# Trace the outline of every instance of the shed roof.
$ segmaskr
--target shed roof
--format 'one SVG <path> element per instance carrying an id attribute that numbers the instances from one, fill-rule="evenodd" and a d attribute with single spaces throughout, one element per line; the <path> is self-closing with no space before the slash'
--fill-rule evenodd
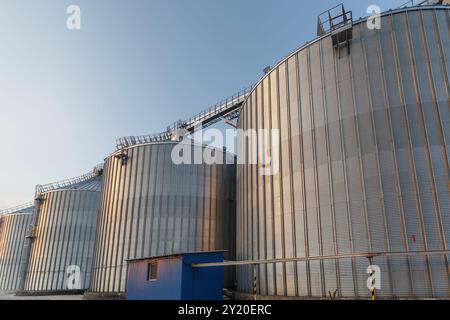
<path id="1" fill-rule="evenodd" d="M 166 258 L 182 256 L 189 255 L 201 254 L 218 253 L 224 253 L 228 251 L 226 250 L 216 250 L 214 251 L 203 251 L 195 252 L 177 253 L 164 255 L 158 256 L 153 256 L 138 258 L 125 260 L 129 262 L 134 262 L 148 260 L 156 260 Z"/>

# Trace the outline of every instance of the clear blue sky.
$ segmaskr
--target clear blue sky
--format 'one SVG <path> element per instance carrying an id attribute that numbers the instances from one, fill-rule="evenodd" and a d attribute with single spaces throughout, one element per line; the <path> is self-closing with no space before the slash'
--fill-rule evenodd
<path id="1" fill-rule="evenodd" d="M 308 1 L 304 0 L 109 0 L 0 0 L 0 131 L 2 155 L 0 159 L 0 209 L 33 200 L 34 186 L 76 176 L 88 171 L 114 150 L 115 140 L 123 135 L 136 135 L 160 132 L 170 123 L 188 117 L 251 84 L 259 78 L 264 67 L 275 63 L 305 42 L 315 38 L 317 14 L 339 3 L 335 0 Z M 398 6 L 403 0 L 347 0 L 344 5 L 353 11 L 354 17 L 365 16 L 367 6 L 377 4 L 384 10 Z M 82 31 L 69 31 L 66 27 L 66 7 L 71 4 L 80 5 L 82 12 Z"/>

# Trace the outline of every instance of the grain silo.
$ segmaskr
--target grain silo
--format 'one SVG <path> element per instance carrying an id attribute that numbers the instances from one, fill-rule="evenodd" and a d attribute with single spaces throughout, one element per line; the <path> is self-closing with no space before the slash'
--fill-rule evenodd
<path id="1" fill-rule="evenodd" d="M 97 220 L 102 179 L 102 169 L 99 165 L 91 172 L 79 177 L 51 184 L 37 186 L 35 204 L 36 208 L 32 226 L 29 231 L 27 237 L 30 244 L 28 254 L 25 279 L 23 289 L 19 294 L 56 294 L 64 292 L 75 292 L 87 290 L 90 280 L 96 222 Z"/>
<path id="2" fill-rule="evenodd" d="M 172 152 L 179 144 L 169 140 L 150 143 L 139 143 L 117 151 L 107 158 L 104 165 L 104 181 L 102 192 L 91 284 L 87 297 L 104 296 L 113 296 L 120 297 L 124 293 L 127 267 L 126 260 L 143 257 L 217 250 L 229 250 L 225 257 L 234 259 L 235 209 L 235 164 L 225 164 L 235 157 L 221 150 L 212 149 L 189 143 L 187 149 L 201 154 L 206 150 L 215 153 L 216 159 L 221 159 L 218 164 L 175 164 L 172 160 Z"/>
<path id="3" fill-rule="evenodd" d="M 14 291 L 20 288 L 24 254 L 25 250 L 25 238 L 27 230 L 32 222 L 32 214 L 34 210 L 34 205 L 31 203 L 0 211 L 0 291 Z"/>
<path id="4" fill-rule="evenodd" d="M 338 297 L 368 297 L 367 277 L 368 257 L 381 268 L 381 288 L 375 291 L 379 298 L 407 298 L 450 297 L 448 250 L 450 246 L 450 184 L 449 180 L 450 128 L 449 78 L 450 74 L 450 6 L 427 5 L 397 9 L 381 14 L 381 29 L 374 28 L 374 21 L 364 19 L 353 21 L 351 13 L 342 7 L 337 8 L 338 13 L 326 12 L 327 21 L 319 19 L 318 38 L 297 50 L 267 72 L 244 103 L 238 122 L 239 129 L 279 129 L 279 138 L 269 141 L 266 147 L 257 139 L 257 148 L 278 159 L 279 166 L 272 175 L 261 175 L 262 165 L 239 165 L 237 171 L 237 260 L 259 260 L 256 270 L 258 295 L 324 298 L 336 291 Z M 253 271 L 251 265 L 238 268 L 238 291 L 248 294 L 253 292 Z"/>

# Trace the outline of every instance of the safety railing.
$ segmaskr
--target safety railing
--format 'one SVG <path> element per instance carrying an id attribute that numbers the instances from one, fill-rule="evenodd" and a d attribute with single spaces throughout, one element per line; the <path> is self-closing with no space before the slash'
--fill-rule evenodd
<path id="1" fill-rule="evenodd" d="M 93 170 L 83 175 L 73 178 L 63 180 L 56 182 L 43 185 L 36 185 L 36 193 L 37 195 L 42 193 L 47 192 L 54 190 L 66 188 L 74 185 L 80 183 L 87 181 L 96 177 L 102 174 L 103 164 L 98 164 L 100 165 L 95 166 Z"/>
<path id="2" fill-rule="evenodd" d="M 180 120 L 167 127 L 166 131 L 161 133 L 138 136 L 134 136 L 122 137 L 116 141 L 116 147 L 118 150 L 130 147 L 136 145 L 155 142 L 168 141 L 172 140 L 179 129 L 183 129 L 189 132 L 193 132 L 197 126 L 204 127 L 211 123 L 209 122 L 217 121 L 217 117 L 220 116 L 224 117 L 229 113 L 233 113 L 236 109 L 236 107 L 243 103 L 252 90 L 253 86 L 247 88 L 228 98 L 221 101 L 209 109 L 203 111 L 196 115 L 185 120 Z M 238 115 L 235 112 L 234 117 Z"/>
<path id="3" fill-rule="evenodd" d="M 251 87 L 245 89 L 230 97 L 226 99 L 221 101 L 212 107 L 190 118 L 185 121 L 182 128 L 189 130 L 197 125 L 205 122 L 212 117 L 218 114 L 222 114 L 229 110 L 234 106 L 243 102 L 253 89 L 253 86 L 249 86 Z"/>
<path id="4" fill-rule="evenodd" d="M 397 9 L 401 9 L 409 7 L 425 5 L 429 5 L 438 4 L 440 3 L 440 1 L 434 0 L 409 0 L 397 8 Z"/>
<path id="5" fill-rule="evenodd" d="M 1 210 L 0 211 L 0 216 L 19 212 L 23 211 L 24 209 L 28 209 L 32 207 L 33 207 L 34 203 L 33 202 L 29 202 L 21 205 L 5 209 Z"/>
<path id="6" fill-rule="evenodd" d="M 340 4 L 322 13 L 318 16 L 317 29 L 317 36 L 322 36 L 328 33 L 332 33 L 343 28 L 352 27 L 353 23 L 352 11 L 346 11 L 343 4 Z"/>
<path id="7" fill-rule="evenodd" d="M 137 136 L 133 136 L 123 137 L 117 140 L 116 143 L 116 147 L 117 149 L 121 149 L 129 147 L 135 145 L 156 142 L 163 141 L 167 141 L 171 140 L 172 135 L 171 131 L 167 131 L 162 133 Z"/>

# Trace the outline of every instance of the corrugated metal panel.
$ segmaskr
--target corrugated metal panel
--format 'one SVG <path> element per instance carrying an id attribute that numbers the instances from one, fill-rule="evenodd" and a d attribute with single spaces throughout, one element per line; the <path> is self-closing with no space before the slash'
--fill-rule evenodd
<path id="1" fill-rule="evenodd" d="M 70 266 L 78 266 L 80 271 L 80 289 L 84 290 L 88 288 L 90 281 L 93 252 L 100 196 L 101 176 L 83 182 L 75 188 L 69 187 L 46 192 L 40 194 L 41 202 L 36 211 L 34 234 L 29 254 L 24 290 L 34 292 L 63 291 L 69 290 L 67 281 L 69 276 L 66 269 Z"/>
<path id="2" fill-rule="evenodd" d="M 449 8 L 434 6 L 393 11 L 382 16 L 382 30 L 369 30 L 364 21 L 355 24 L 349 55 L 344 48 L 337 54 L 328 35 L 298 50 L 275 67 L 260 81 L 244 104 L 238 123 L 239 128 L 280 128 L 280 175 L 262 176 L 251 165 L 239 165 L 237 173 L 237 217 L 239 224 L 237 231 L 237 255 L 239 259 L 297 257 L 351 253 L 432 250 L 449 249 L 450 222 L 449 153 L 450 130 L 449 75 L 450 29 Z M 337 288 L 342 297 L 367 297 L 366 275 L 367 259 L 325 262 L 315 261 L 291 265 L 261 266 L 258 271 L 258 292 L 263 295 L 291 295 L 322 297 Z M 450 297 L 448 259 L 443 257 L 377 258 L 375 262 L 383 269 L 382 288 L 377 294 L 386 297 Z M 238 279 L 239 291 L 252 293 L 252 268 L 239 267 Z M 255 217 L 260 228 L 253 228 Z"/>
<path id="3" fill-rule="evenodd" d="M 25 237 L 27 229 L 32 222 L 32 214 L 28 213 L 17 213 L 0 216 L 0 291 L 13 291 L 19 289 L 21 281 L 24 247 L 25 243 Z"/>
<path id="4" fill-rule="evenodd" d="M 231 250 L 225 257 L 234 260 L 235 232 L 235 211 L 234 207 L 235 195 L 234 185 L 235 177 L 235 165 L 217 164 L 212 165 L 200 164 L 189 164 L 175 165 L 171 159 L 172 150 L 176 144 L 171 142 L 165 142 L 136 146 L 128 149 L 126 163 L 112 155 L 106 159 L 104 169 L 104 181 L 98 225 L 93 268 L 93 275 L 89 292 L 98 293 L 121 293 L 125 291 L 126 269 L 126 260 L 177 253 L 218 250 Z M 204 152 L 204 148 L 191 145 L 192 151 Z M 229 155 L 218 150 L 224 163 Z"/>

